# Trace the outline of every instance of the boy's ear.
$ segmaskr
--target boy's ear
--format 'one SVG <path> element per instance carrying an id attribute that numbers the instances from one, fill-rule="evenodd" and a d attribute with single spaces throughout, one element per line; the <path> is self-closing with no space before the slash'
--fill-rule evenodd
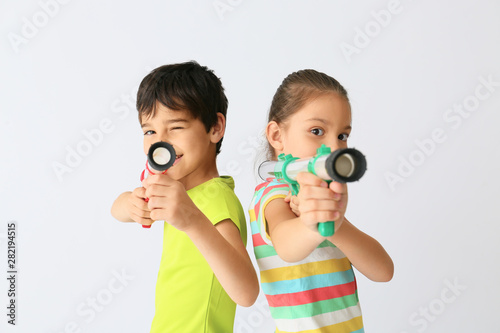
<path id="1" fill-rule="evenodd" d="M 209 134 L 210 134 L 211 142 L 214 143 L 218 143 L 223 137 L 225 133 L 226 121 L 225 117 L 222 113 L 218 112 L 217 115 L 217 121 L 215 125 L 211 127 Z"/>
<path id="2" fill-rule="evenodd" d="M 279 125 L 276 121 L 271 121 L 267 124 L 266 129 L 266 136 L 268 141 L 273 148 L 277 151 L 282 151 L 283 149 L 283 141 L 282 143 L 283 137 L 281 128 Z"/>

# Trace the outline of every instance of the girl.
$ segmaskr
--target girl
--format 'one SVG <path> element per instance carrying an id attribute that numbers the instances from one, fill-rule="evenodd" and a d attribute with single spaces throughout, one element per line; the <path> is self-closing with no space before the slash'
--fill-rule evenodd
<path id="1" fill-rule="evenodd" d="M 351 264 L 360 272 L 373 281 L 390 281 L 393 275 L 393 262 L 381 245 L 374 239 L 360 231 L 344 217 L 348 201 L 347 186 L 336 182 L 328 183 L 309 173 L 300 173 L 297 179 L 301 192 L 295 197 L 290 197 L 288 186 L 271 179 L 257 186 L 250 208 L 250 215 L 255 255 L 261 272 L 261 284 L 277 327 L 276 332 L 364 332 L 354 273 Z M 284 80 L 274 96 L 265 133 L 269 144 L 268 158 L 276 160 L 278 155 L 283 153 L 302 158 L 315 156 L 317 148 L 324 144 L 334 150 L 347 147 L 347 142 L 351 129 L 351 110 L 346 90 L 332 77 L 314 70 L 302 70 L 291 74 Z M 323 238 L 318 231 L 317 223 L 335 220 L 335 232 L 333 236 Z"/>

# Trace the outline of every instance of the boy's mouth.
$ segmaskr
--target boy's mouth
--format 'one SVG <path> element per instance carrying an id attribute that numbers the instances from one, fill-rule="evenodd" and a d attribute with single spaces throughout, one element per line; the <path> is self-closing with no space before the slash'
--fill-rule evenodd
<path id="1" fill-rule="evenodd" d="M 177 164 L 183 156 L 184 155 L 176 155 L 176 158 L 173 164 L 173 166 Z"/>

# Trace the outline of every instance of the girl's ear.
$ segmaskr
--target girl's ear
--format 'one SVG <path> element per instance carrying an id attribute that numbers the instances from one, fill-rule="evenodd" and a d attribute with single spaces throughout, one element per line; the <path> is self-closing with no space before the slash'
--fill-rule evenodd
<path id="1" fill-rule="evenodd" d="M 271 121 L 267 124 L 266 129 L 266 136 L 269 143 L 275 150 L 276 151 L 276 155 L 283 150 L 283 137 L 282 130 L 278 123 L 275 121 Z"/>
<path id="2" fill-rule="evenodd" d="M 225 117 L 222 113 L 218 112 L 217 115 L 217 121 L 215 125 L 210 129 L 210 138 L 212 143 L 218 143 L 223 137 L 225 133 L 226 121 Z"/>

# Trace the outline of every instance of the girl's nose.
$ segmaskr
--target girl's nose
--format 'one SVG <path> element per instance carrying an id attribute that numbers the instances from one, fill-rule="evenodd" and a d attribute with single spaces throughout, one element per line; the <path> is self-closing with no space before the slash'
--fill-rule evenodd
<path id="1" fill-rule="evenodd" d="M 331 150 L 332 152 L 341 148 L 343 148 L 337 143 L 333 144 L 329 143 L 331 144 L 327 145 Z"/>

